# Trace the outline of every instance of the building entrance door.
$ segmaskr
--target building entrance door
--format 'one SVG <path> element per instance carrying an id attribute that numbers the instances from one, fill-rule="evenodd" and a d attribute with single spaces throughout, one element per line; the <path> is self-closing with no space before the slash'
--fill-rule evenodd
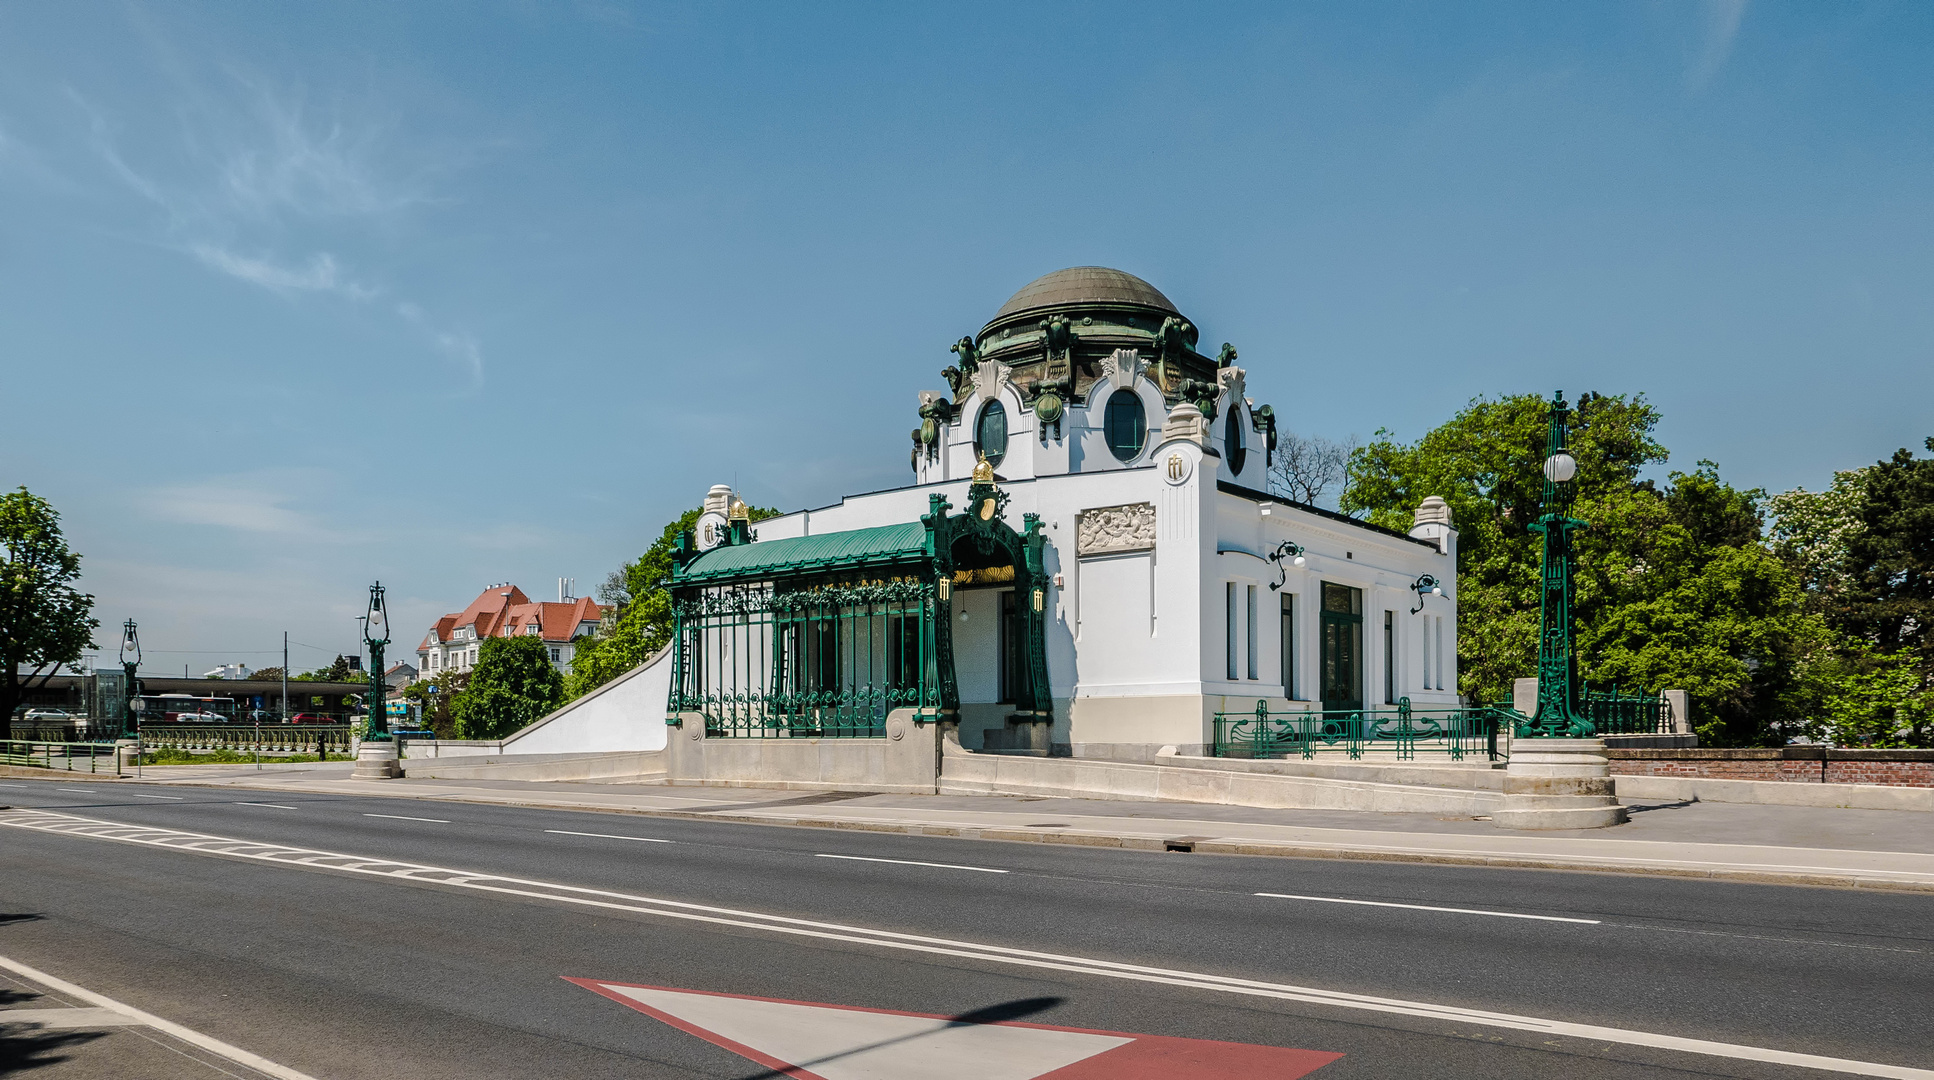
<path id="1" fill-rule="evenodd" d="M 1322 586 L 1322 602 L 1320 616 L 1320 670 L 1322 707 L 1324 711 L 1354 711 L 1363 708 L 1363 665 L 1362 594 L 1359 588 L 1325 582 Z"/>

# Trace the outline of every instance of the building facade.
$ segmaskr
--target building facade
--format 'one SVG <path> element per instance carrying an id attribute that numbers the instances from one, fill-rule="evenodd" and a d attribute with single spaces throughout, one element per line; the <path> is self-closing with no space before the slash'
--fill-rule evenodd
<path id="1" fill-rule="evenodd" d="M 877 733 L 894 708 L 958 727 L 961 745 L 1140 761 L 1168 751 L 1200 755 L 1214 739 L 1215 715 L 1256 709 L 1334 711 L 1456 704 L 1456 532 L 1442 499 L 1425 499 L 1408 534 L 1268 494 L 1266 476 L 1276 445 L 1274 410 L 1245 396 L 1245 372 L 1230 344 L 1205 354 L 1196 329 L 1154 286 L 1121 271 L 1090 267 L 1054 272 L 1020 289 L 977 334 L 958 340 L 944 390 L 921 392 L 912 449 L 913 484 L 749 524 L 732 490 L 715 485 L 696 529 L 683 540 L 672 582 L 677 629 L 668 716 L 704 714 L 708 732 L 766 737 Z"/>
<path id="2" fill-rule="evenodd" d="M 483 638 L 534 635 L 544 640 L 550 661 L 565 673 L 569 671 L 577 640 L 594 632 L 610 609 L 584 597 L 556 603 L 531 601 L 519 588 L 505 582 L 484 589 L 463 611 L 443 616 L 433 625 L 417 649 L 417 673 L 426 680 L 447 672 L 468 672 L 475 667 Z"/>

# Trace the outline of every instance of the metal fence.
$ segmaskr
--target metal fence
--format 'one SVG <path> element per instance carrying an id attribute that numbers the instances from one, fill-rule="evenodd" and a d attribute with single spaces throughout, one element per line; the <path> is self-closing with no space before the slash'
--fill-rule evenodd
<path id="1" fill-rule="evenodd" d="M 677 648 L 671 702 L 673 712 L 701 712 L 710 738 L 884 737 L 886 715 L 897 708 L 938 706 L 933 624 L 933 589 L 914 578 L 836 582 L 779 588 L 767 582 L 700 589 L 675 604 Z"/>
<path id="2" fill-rule="evenodd" d="M 115 754 L 116 747 L 113 743 L 67 742 L 53 742 L 22 740 L 0 741 L 0 764 L 93 773 L 98 772 L 114 773 L 116 769 Z"/>
<path id="3" fill-rule="evenodd" d="M 1597 735 L 1631 735 L 1672 734 L 1676 731 L 1668 704 L 1660 695 L 1637 695 L 1621 694 L 1615 682 L 1608 690 L 1593 690 L 1588 683 L 1582 687 L 1577 706 L 1580 714 L 1593 723 Z"/>
<path id="4" fill-rule="evenodd" d="M 319 745 L 324 753 L 348 753 L 353 726 L 348 724 L 252 724 L 248 723 L 212 724 L 156 723 L 141 726 L 143 750 L 168 749 L 191 751 L 229 750 L 234 752 L 279 753 L 317 753 Z"/>
<path id="5" fill-rule="evenodd" d="M 1368 754 L 1393 754 L 1397 760 L 1414 760 L 1419 752 L 1442 753 L 1459 762 L 1469 756 L 1497 761 L 1499 728 L 1508 731 L 1513 713 L 1496 707 L 1413 707 L 1405 697 L 1395 705 L 1381 709 L 1338 711 L 1271 711 L 1262 699 L 1248 712 L 1218 712 L 1215 717 L 1214 756 L 1232 758 L 1315 757 L 1319 754 L 1341 753 L 1356 761 Z"/>

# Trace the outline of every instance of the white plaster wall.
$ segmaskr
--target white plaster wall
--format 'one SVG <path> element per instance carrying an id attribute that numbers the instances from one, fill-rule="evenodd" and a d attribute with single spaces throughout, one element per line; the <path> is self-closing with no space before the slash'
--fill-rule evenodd
<path id="1" fill-rule="evenodd" d="M 576 700 L 504 740 L 502 754 L 548 754 L 662 750 L 667 743 L 666 708 L 670 687 L 671 649 L 662 649 L 656 656 L 590 694 Z"/>

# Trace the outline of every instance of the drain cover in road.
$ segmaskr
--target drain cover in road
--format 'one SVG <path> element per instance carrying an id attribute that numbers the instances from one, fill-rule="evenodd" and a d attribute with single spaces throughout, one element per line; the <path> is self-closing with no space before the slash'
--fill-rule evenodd
<path id="1" fill-rule="evenodd" d="M 999 1007 L 961 1018 L 771 999 L 573 978 L 569 980 L 797 1080 L 1201 1080 L 1294 1080 L 1340 1058 L 1342 1054 L 1223 1042 L 974 1019 L 999 1013 Z"/>

